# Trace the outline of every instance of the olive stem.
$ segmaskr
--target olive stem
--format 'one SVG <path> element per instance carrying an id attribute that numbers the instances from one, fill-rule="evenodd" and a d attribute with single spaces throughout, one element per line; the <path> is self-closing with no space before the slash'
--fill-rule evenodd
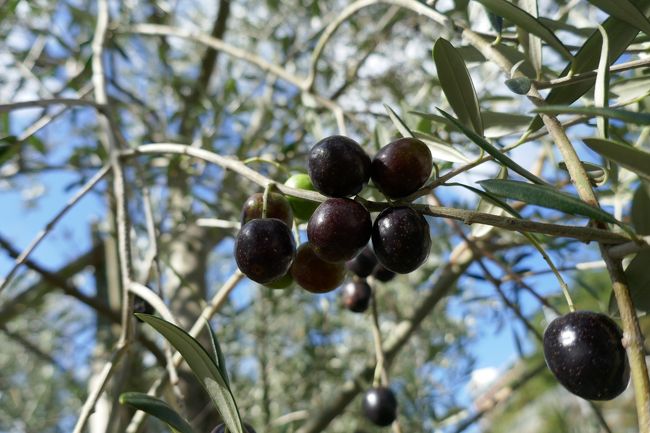
<path id="1" fill-rule="evenodd" d="M 376 358 L 376 366 L 373 379 L 373 387 L 382 386 L 380 385 L 388 386 L 388 376 L 385 363 L 384 351 L 383 350 L 381 332 L 379 326 L 378 312 L 374 287 L 371 296 L 372 327 L 375 350 Z"/>

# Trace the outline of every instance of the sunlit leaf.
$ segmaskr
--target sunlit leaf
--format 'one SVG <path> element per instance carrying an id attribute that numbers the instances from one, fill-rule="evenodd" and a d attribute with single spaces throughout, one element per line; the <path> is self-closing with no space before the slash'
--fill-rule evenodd
<path id="1" fill-rule="evenodd" d="M 215 333 L 210 325 L 209 321 L 206 320 L 206 327 L 211 337 L 211 341 L 212 347 L 217 365 L 227 386 L 230 386 L 228 374 L 224 355 Z"/>
<path id="2" fill-rule="evenodd" d="M 596 83 L 594 93 L 594 103 L 595 107 L 606 108 L 608 107 L 609 92 L 609 67 L 608 63 L 609 49 L 609 39 L 607 34 L 603 27 L 599 25 L 598 28 L 601 34 L 603 40 L 602 45 L 599 64 L 597 72 Z M 608 131 L 609 125 L 608 118 L 604 116 L 600 116 L 596 119 L 599 132 L 602 138 L 608 138 Z"/>
<path id="3" fill-rule="evenodd" d="M 450 145 L 442 142 L 429 135 L 415 131 L 415 137 L 424 142 L 428 146 L 434 160 L 438 160 L 459 163 L 466 163 L 471 160 L 459 151 Z"/>
<path id="4" fill-rule="evenodd" d="M 493 202 L 481 196 L 481 197 L 477 206 L 476 211 L 495 215 L 504 215 L 504 209 Z M 491 232 L 494 228 L 494 226 L 479 224 L 473 224 L 471 232 L 476 239 L 484 236 Z M 502 167 L 496 178 L 499 179 L 507 179 L 507 168 Z"/>
<path id="5" fill-rule="evenodd" d="M 384 104 L 384 106 L 391 120 L 397 129 L 403 137 L 414 137 L 413 133 L 406 124 L 388 105 Z"/>
<path id="6" fill-rule="evenodd" d="M 453 45 L 443 38 L 439 38 L 434 45 L 433 52 L 433 56 L 436 66 L 441 87 L 450 105 L 456 114 L 458 118 L 464 125 L 473 129 L 478 135 L 483 136 L 483 126 L 478 99 L 468 70 L 460 54 Z"/>

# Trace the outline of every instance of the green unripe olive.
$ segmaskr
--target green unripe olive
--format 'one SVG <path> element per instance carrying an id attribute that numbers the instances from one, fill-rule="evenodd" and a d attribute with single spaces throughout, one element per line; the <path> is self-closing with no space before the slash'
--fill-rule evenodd
<path id="1" fill-rule="evenodd" d="M 291 269 L 285 275 L 279 278 L 268 283 L 264 284 L 264 286 L 273 289 L 285 289 L 291 286 L 295 282 L 291 274 Z"/>
<path id="2" fill-rule="evenodd" d="M 313 213 L 320 203 L 300 198 L 287 195 L 290 204 L 293 211 L 294 217 L 306 221 L 310 218 Z M 286 186 L 311 191 L 315 190 L 309 175 L 303 173 L 299 173 L 291 176 L 285 183 Z"/>

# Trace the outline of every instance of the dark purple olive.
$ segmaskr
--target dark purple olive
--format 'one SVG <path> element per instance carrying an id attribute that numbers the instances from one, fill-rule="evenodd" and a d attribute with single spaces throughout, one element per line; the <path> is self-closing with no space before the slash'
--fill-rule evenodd
<path id="1" fill-rule="evenodd" d="M 372 224 L 370 215 L 363 205 L 350 199 L 344 198 L 333 198 L 327 200 L 320 205 L 312 215 L 308 223 L 307 230 L 308 239 L 316 254 L 324 260 L 331 262 L 343 262 L 352 258 L 368 243 L 372 229 Z"/>
<path id="2" fill-rule="evenodd" d="M 371 274 L 376 280 L 383 282 L 387 282 L 392 280 L 396 275 L 396 273 L 387 269 L 378 262 Z"/>
<path id="3" fill-rule="evenodd" d="M 429 253 L 431 243 L 429 227 L 424 217 L 410 207 L 397 207 L 386 209 L 379 214 L 374 223 L 372 234 L 372 243 L 375 254 L 379 262 L 386 268 L 391 271 L 402 274 L 411 272 L 419 267 L 426 259 Z"/>
<path id="4" fill-rule="evenodd" d="M 350 311 L 360 313 L 367 310 L 372 296 L 372 290 L 369 284 L 364 280 L 359 280 L 357 281 L 350 281 L 343 286 L 342 293 L 342 301 L 344 306 Z"/>
<path id="5" fill-rule="evenodd" d="M 622 331 L 614 321 L 604 314 L 587 311 L 576 311 L 557 318 L 551 322 L 544 333 L 543 342 L 545 360 L 550 370 L 564 387 L 573 394 L 589 400 L 610 400 L 616 397 L 626 389 L 630 376 L 629 366 L 625 350 L 622 344 Z"/>
<path id="6" fill-rule="evenodd" d="M 282 220 L 271 218 L 262 218 L 249 221 L 241 229 L 236 239 L 235 246 L 235 257 L 237 265 L 241 272 L 254 281 L 263 284 L 279 279 L 289 271 L 296 251 L 294 238 L 288 226 Z"/>
<path id="7" fill-rule="evenodd" d="M 425 143 L 415 138 L 402 138 L 392 142 L 380 149 L 373 159 L 371 165 L 371 178 L 375 185 L 389 198 L 400 198 L 408 196 L 422 187 L 429 177 L 433 166 L 433 162 L 431 152 Z"/>
<path id="8" fill-rule="evenodd" d="M 293 214 L 291 206 L 286 197 L 278 193 L 270 192 L 268 196 L 267 209 L 267 218 L 275 218 L 280 220 L 290 227 L 293 225 Z M 242 225 L 253 219 L 262 218 L 263 212 L 263 193 L 255 193 L 248 198 L 242 207 L 241 220 Z"/>
<path id="9" fill-rule="evenodd" d="M 314 145 L 310 152 L 308 163 L 308 173 L 316 190 L 329 197 L 348 197 L 359 193 L 370 178 L 370 158 L 357 142 L 345 136 L 336 135 L 325 138 Z"/>
<path id="10" fill-rule="evenodd" d="M 386 387 L 376 387 L 368 390 L 364 396 L 362 407 L 363 412 L 367 419 L 376 425 L 384 427 L 390 425 L 396 419 L 397 413 L 397 401 L 391 389 Z"/>
<path id="11" fill-rule="evenodd" d="M 370 247 L 366 246 L 361 252 L 351 259 L 346 262 L 346 268 L 351 272 L 357 276 L 361 278 L 367 277 L 371 274 L 377 263 L 377 260 L 374 253 Z"/>
<path id="12" fill-rule="evenodd" d="M 343 263 L 333 263 L 325 261 L 315 254 L 315 251 L 310 243 L 303 243 L 297 250 L 296 257 L 291 268 L 291 274 L 296 283 L 306 290 L 313 293 L 324 293 L 329 292 L 337 288 L 343 281 L 345 277 L 345 268 Z"/>

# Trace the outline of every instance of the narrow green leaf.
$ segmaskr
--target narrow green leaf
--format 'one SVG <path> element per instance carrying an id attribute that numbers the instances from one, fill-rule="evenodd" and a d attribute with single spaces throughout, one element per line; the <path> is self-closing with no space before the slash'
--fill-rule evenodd
<path id="1" fill-rule="evenodd" d="M 532 182 L 539 184 L 546 184 L 546 182 L 531 173 L 522 167 L 510 158 L 504 154 L 486 140 L 478 135 L 473 131 L 465 126 L 452 116 L 441 109 L 437 108 L 440 112 L 471 140 L 498 161 L 509 168 Z"/>
<path id="2" fill-rule="evenodd" d="M 211 337 L 211 343 L 217 365 L 226 384 L 230 388 L 229 376 L 227 370 L 226 364 L 225 357 L 222 350 L 217 338 L 208 320 L 206 320 L 206 326 Z"/>
<path id="3" fill-rule="evenodd" d="M 461 123 L 468 127 L 472 128 L 479 136 L 483 136 L 483 126 L 478 99 L 469 72 L 461 55 L 452 44 L 443 38 L 439 38 L 434 44 L 433 53 L 433 57 L 436 67 L 441 87 L 450 105 L 456 114 Z"/>
<path id="4" fill-rule="evenodd" d="M 650 35 L 650 22 L 639 8 L 629 0 L 587 0 L 592 4 L 614 17 L 629 24 L 639 30 L 643 31 L 646 35 Z"/>
<path id="5" fill-rule="evenodd" d="M 428 146 L 434 160 L 438 160 L 459 163 L 465 163 L 470 162 L 471 159 L 467 157 L 449 144 L 442 142 L 431 135 L 415 131 L 415 137 L 424 142 Z"/>
<path id="6" fill-rule="evenodd" d="M 632 123 L 642 125 L 650 125 L 650 114 L 631 111 L 622 109 L 618 109 L 598 107 L 576 107 L 556 105 L 548 105 L 535 108 L 532 112 L 540 113 L 563 114 L 579 114 L 591 116 L 599 116 L 621 120 L 628 123 Z"/>
<path id="7" fill-rule="evenodd" d="M 538 36 L 562 55 L 566 60 L 572 60 L 573 57 L 571 53 L 557 37 L 553 32 L 533 16 L 511 3 L 505 0 L 475 0 L 477 1 L 496 14 L 502 16 L 507 20 L 522 28 L 528 32 Z"/>
<path id="8" fill-rule="evenodd" d="M 610 140 L 595 138 L 587 138 L 583 140 L 588 147 L 606 158 L 618 163 L 629 170 L 645 178 L 650 179 L 650 153 L 644 151 L 626 144 Z"/>
<path id="9" fill-rule="evenodd" d="M 601 209 L 592 206 L 582 201 L 579 197 L 562 192 L 552 187 L 543 185 L 536 185 L 524 182 L 511 180 L 501 180 L 491 179 L 478 182 L 485 190 L 501 197 L 518 200 L 523 202 L 561 211 L 569 214 L 585 216 L 597 220 L 617 224 L 619 223 L 614 217 Z"/>
<path id="10" fill-rule="evenodd" d="M 609 68 L 608 64 L 609 48 L 609 38 L 604 28 L 599 25 L 598 28 L 602 37 L 602 44 L 599 64 L 597 72 L 596 82 L 594 96 L 594 103 L 595 107 L 604 108 L 608 108 L 609 90 Z M 600 116 L 596 119 L 597 123 L 597 127 L 602 138 L 608 138 L 608 133 L 609 125 L 608 118 L 604 116 Z"/>
<path id="11" fill-rule="evenodd" d="M 632 200 L 631 211 L 631 220 L 636 232 L 641 235 L 650 235 L 650 188 L 641 183 L 635 192 Z"/>
<path id="12" fill-rule="evenodd" d="M 614 17 L 610 17 L 601 24 L 608 35 L 614 35 L 610 38 L 609 57 L 608 62 L 610 66 L 621 56 L 637 35 L 638 29 Z M 576 74 L 593 70 L 597 68 L 599 59 L 599 54 L 602 44 L 602 37 L 599 31 L 595 30 L 582 46 L 576 54 L 574 60 L 568 64 L 559 76 L 565 76 L 571 71 Z M 592 88 L 596 79 L 576 83 L 570 86 L 565 86 L 552 89 L 546 97 L 547 103 L 551 105 L 560 105 L 571 104 Z M 646 0 L 632 1 L 640 8 L 644 15 L 650 12 L 650 3 Z M 530 124 L 528 131 L 533 132 L 541 128 L 544 124 L 538 115 Z"/>
<path id="13" fill-rule="evenodd" d="M 164 320 L 154 316 L 145 314 L 136 314 L 136 316 L 151 326 L 168 340 L 171 345 L 178 351 L 209 394 L 229 431 L 233 433 L 243 433 L 241 420 L 235 400 L 217 365 L 204 348 L 192 337 L 180 328 Z"/>
<path id="14" fill-rule="evenodd" d="M 189 423 L 164 401 L 140 392 L 125 392 L 120 395 L 119 400 L 122 405 L 129 405 L 150 415 L 164 422 L 171 428 L 181 433 L 194 433 Z"/>
<path id="15" fill-rule="evenodd" d="M 383 104 L 391 120 L 400 133 L 404 137 L 414 137 L 413 133 L 402 119 L 386 104 Z"/>

